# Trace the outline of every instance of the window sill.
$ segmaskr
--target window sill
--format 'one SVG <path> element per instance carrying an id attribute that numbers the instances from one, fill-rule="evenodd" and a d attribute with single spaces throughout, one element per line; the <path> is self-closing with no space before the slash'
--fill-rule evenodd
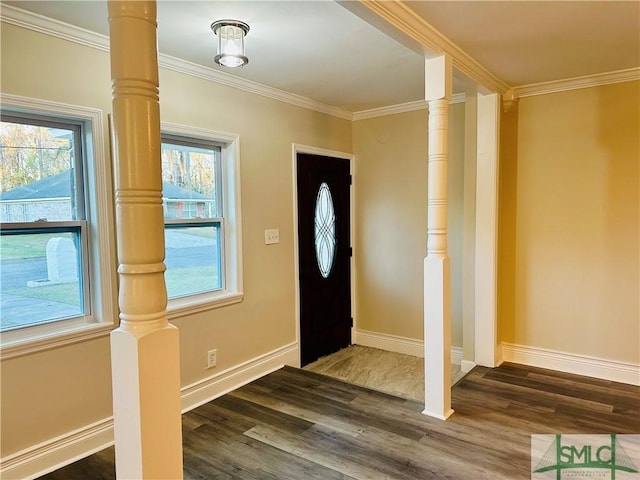
<path id="1" fill-rule="evenodd" d="M 1 333 L 2 341 L 0 348 L 0 357 L 1 361 L 21 356 L 109 335 L 115 327 L 112 323 L 85 323 L 69 326 L 64 329 L 44 333 L 36 328 L 28 328 L 21 331 Z M 193 314 L 234 304 L 240 303 L 244 296 L 242 292 L 218 292 L 180 298 L 169 301 L 167 312 L 168 319 L 173 320 Z"/>
<path id="2" fill-rule="evenodd" d="M 45 350 L 59 347 L 108 335 L 115 326 L 111 323 L 95 323 L 85 324 L 75 326 L 49 333 L 40 333 L 36 331 L 31 334 L 27 333 L 27 328 L 14 337 L 8 332 L 2 333 L 2 344 L 0 347 L 0 360 L 5 360 Z"/>
<path id="3" fill-rule="evenodd" d="M 169 300 L 167 311 L 167 316 L 170 321 L 193 314 L 226 306 L 239 303 L 243 300 L 243 292 L 217 292 L 215 293 L 208 293 Z"/>

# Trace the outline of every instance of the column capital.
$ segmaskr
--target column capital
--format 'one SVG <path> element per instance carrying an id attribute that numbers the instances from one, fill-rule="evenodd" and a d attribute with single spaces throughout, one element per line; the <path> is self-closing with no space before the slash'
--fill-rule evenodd
<path id="1" fill-rule="evenodd" d="M 453 66 L 451 56 L 444 54 L 430 59 L 425 59 L 425 100 L 429 101 L 441 99 L 451 100 L 453 88 L 452 86 L 453 72 Z"/>
<path id="2" fill-rule="evenodd" d="M 504 113 L 508 113 L 518 102 L 518 98 L 515 94 L 514 89 L 510 89 L 502 95 L 502 104 Z"/>

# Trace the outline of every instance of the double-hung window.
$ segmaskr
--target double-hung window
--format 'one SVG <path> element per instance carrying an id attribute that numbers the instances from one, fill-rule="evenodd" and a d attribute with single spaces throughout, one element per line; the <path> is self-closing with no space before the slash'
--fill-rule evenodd
<path id="1" fill-rule="evenodd" d="M 70 342 L 79 336 L 85 338 L 106 334 L 113 326 L 115 275 L 111 268 L 113 258 L 110 253 L 106 226 L 109 209 L 107 200 L 108 170 L 103 158 L 102 114 L 99 110 L 3 94 L 0 112 L 0 314 L 1 350 L 3 358 Z"/>
<path id="2" fill-rule="evenodd" d="M 87 248 L 87 227 L 84 191 L 82 124 L 35 116 L 3 115 L 0 125 L 0 153 L 2 173 L 0 200 L 0 219 L 2 223 L 0 250 L 0 264 L 2 269 L 0 330 L 5 331 L 50 322 L 87 316 L 91 314 Z"/>
<path id="3" fill-rule="evenodd" d="M 240 291 L 239 232 L 239 187 L 236 156 L 237 139 L 199 129 L 163 124 L 161 156 L 162 168 L 162 190 L 165 225 L 165 277 L 169 302 L 169 314 L 185 309 L 189 311 L 205 309 L 217 304 L 226 304 L 238 301 L 243 297 Z"/>

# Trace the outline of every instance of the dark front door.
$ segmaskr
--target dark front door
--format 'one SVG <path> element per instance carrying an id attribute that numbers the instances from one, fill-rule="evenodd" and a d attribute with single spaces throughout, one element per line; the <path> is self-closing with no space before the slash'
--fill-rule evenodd
<path id="1" fill-rule="evenodd" d="M 350 223 L 350 185 L 349 160 L 345 159 L 297 153 L 298 228 L 301 362 L 305 365 L 351 344 L 351 318 Z"/>

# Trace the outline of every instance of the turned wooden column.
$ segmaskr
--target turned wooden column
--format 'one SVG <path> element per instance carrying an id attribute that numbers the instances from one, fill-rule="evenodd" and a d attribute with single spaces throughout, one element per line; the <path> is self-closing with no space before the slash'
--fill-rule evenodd
<path id="1" fill-rule="evenodd" d="M 427 209 L 427 255 L 424 261 L 424 332 L 425 364 L 425 403 L 424 414 L 444 420 L 452 414 L 451 402 L 450 277 L 450 265 L 447 253 L 447 177 L 448 155 L 448 119 L 449 103 L 452 93 L 452 66 L 450 57 L 442 56 L 425 60 L 425 96 L 428 103 L 428 176 Z"/>
<path id="2" fill-rule="evenodd" d="M 111 333 L 111 344 L 116 470 L 118 479 L 182 479 L 182 468 L 179 338 L 177 329 L 169 324 L 166 316 L 167 296 L 164 278 L 164 222 L 162 204 L 158 70 L 156 43 L 156 1 L 109 1 L 109 5 L 111 70 L 113 93 L 113 126 L 115 173 L 116 224 L 118 257 L 120 326 Z"/>

